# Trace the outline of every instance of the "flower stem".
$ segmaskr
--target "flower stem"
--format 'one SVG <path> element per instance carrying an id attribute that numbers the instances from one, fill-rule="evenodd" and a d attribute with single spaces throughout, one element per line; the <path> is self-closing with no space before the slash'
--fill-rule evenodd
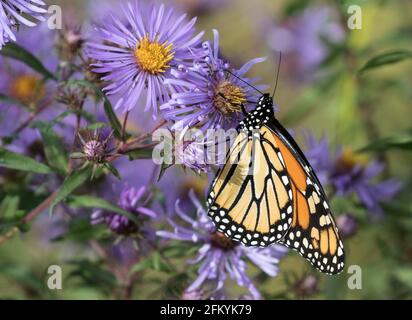
<path id="1" fill-rule="evenodd" d="M 112 162 L 129 152 L 136 150 L 149 148 L 157 145 L 157 143 L 147 144 L 142 144 L 134 145 L 144 140 L 148 137 L 154 132 L 165 124 L 167 120 L 163 120 L 152 130 L 146 134 L 137 138 L 133 139 L 119 147 L 119 148 L 113 156 L 107 158 L 107 162 Z M 32 221 L 40 214 L 49 207 L 58 194 L 58 190 L 56 190 L 47 197 L 44 201 L 31 211 L 30 210 L 29 214 L 22 219 L 21 223 L 24 224 L 30 223 Z M 19 229 L 16 227 L 14 227 L 4 235 L 0 237 L 0 246 L 12 238 L 18 233 Z"/>

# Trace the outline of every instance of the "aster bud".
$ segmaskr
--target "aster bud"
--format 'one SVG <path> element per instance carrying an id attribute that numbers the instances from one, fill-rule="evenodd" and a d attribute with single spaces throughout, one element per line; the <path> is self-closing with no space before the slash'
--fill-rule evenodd
<path id="1" fill-rule="evenodd" d="M 105 155 L 105 145 L 101 142 L 97 140 L 89 140 L 83 147 L 83 152 L 87 160 L 91 162 L 94 162 L 101 163 Z"/>
<path id="2" fill-rule="evenodd" d="M 342 237 L 347 238 L 356 234 L 358 228 L 358 224 L 356 219 L 353 215 L 349 214 L 345 214 L 338 217 L 337 216 L 336 222 L 337 226 Z"/>
<path id="3" fill-rule="evenodd" d="M 317 293 L 318 289 L 318 278 L 313 275 L 307 275 L 297 281 L 294 285 L 294 291 L 296 295 L 297 296 L 301 298 L 309 297 L 312 296 Z"/>
<path id="4" fill-rule="evenodd" d="M 60 32 L 57 45 L 58 54 L 61 59 L 65 61 L 73 61 L 77 56 L 82 48 L 84 41 L 81 34 L 80 28 L 66 28 Z"/>

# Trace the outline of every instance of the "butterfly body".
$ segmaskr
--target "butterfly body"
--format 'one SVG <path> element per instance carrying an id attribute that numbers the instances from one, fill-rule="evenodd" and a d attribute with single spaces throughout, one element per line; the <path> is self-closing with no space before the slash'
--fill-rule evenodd
<path id="1" fill-rule="evenodd" d="M 331 274 L 339 273 L 343 269 L 344 263 L 343 245 L 329 208 L 326 195 L 319 181 L 305 156 L 289 133 L 275 118 L 272 99 L 269 94 L 264 94 L 259 100 L 254 110 L 248 113 L 237 129 L 239 133 L 227 155 L 226 163 L 218 172 L 212 184 L 208 199 L 208 213 L 218 230 L 230 238 L 247 246 L 266 247 L 274 243 L 280 243 L 298 252 L 320 271 Z"/>

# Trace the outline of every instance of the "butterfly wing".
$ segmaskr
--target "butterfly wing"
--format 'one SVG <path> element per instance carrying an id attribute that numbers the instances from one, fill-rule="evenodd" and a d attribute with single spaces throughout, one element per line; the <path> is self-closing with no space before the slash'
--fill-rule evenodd
<path id="1" fill-rule="evenodd" d="M 276 119 L 269 124 L 276 145 L 280 150 L 290 179 L 293 196 L 293 218 L 291 226 L 284 238 L 279 242 L 298 252 L 320 271 L 331 274 L 335 274 L 341 272 L 344 266 L 344 256 L 343 245 L 329 207 L 325 193 L 317 177 L 303 153 L 289 134 L 285 128 L 284 129 Z"/>
<path id="2" fill-rule="evenodd" d="M 265 126 L 253 134 L 240 132 L 228 153 L 225 164 L 217 174 L 211 186 L 208 199 L 208 213 L 215 224 L 217 229 L 236 241 L 241 241 L 244 245 L 265 247 L 283 238 L 287 232 L 292 222 L 292 195 L 293 191 L 288 178 L 285 165 L 279 157 L 281 152 L 274 144 L 273 136 L 267 127 Z"/>

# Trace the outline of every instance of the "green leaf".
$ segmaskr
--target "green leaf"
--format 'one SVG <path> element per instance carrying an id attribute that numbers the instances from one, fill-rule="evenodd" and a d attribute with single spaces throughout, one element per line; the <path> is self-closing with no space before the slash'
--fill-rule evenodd
<path id="1" fill-rule="evenodd" d="M 115 137 L 120 140 L 122 139 L 122 132 L 121 134 L 122 129 L 122 125 L 116 115 L 108 98 L 104 96 L 104 110 L 114 132 Z"/>
<path id="2" fill-rule="evenodd" d="M 152 159 L 153 155 L 153 148 L 151 147 L 149 148 L 145 148 L 129 151 L 127 154 L 129 158 L 130 161 L 145 159 Z"/>
<path id="3" fill-rule="evenodd" d="M 286 5 L 285 6 L 283 10 L 284 11 L 284 15 L 288 16 L 292 16 L 298 14 L 302 11 L 308 6 L 309 2 L 309 0 L 293 0 L 295 1 L 291 1 Z"/>
<path id="4" fill-rule="evenodd" d="M 14 218 L 18 212 L 19 201 L 20 201 L 19 197 L 14 195 L 7 195 L 3 200 L 0 205 L 0 217 L 5 219 Z"/>
<path id="5" fill-rule="evenodd" d="M 43 144 L 45 153 L 48 163 L 51 167 L 55 169 L 59 172 L 63 174 L 67 173 L 68 165 L 67 152 L 64 147 L 64 144 L 58 135 L 54 132 L 52 128 L 48 127 L 48 124 L 44 123 L 44 126 L 38 126 L 40 132 L 43 140 Z"/>
<path id="6" fill-rule="evenodd" d="M 71 219 L 69 226 L 69 230 L 64 234 L 59 236 L 52 239 L 53 242 L 66 241 L 74 241 L 83 242 L 91 240 L 99 240 L 103 238 L 109 234 L 105 225 L 92 225 L 89 219 Z"/>
<path id="7" fill-rule="evenodd" d="M 378 152 L 387 151 L 385 150 L 393 149 L 412 150 L 412 129 L 402 133 L 380 139 L 373 142 L 359 150 L 361 152 L 377 151 Z"/>
<path id="8" fill-rule="evenodd" d="M 25 171 L 42 174 L 47 174 L 54 173 L 52 169 L 44 164 L 40 163 L 33 159 L 16 153 L 14 153 L 0 147 L 0 167 L 4 167 L 21 171 Z"/>
<path id="9" fill-rule="evenodd" d="M 104 95 L 102 92 L 100 88 L 98 88 L 95 84 L 90 82 L 86 80 L 82 80 L 73 79 L 66 81 L 65 81 L 61 83 L 62 85 L 70 87 L 79 87 L 91 90 L 92 91 L 93 91 L 97 99 L 99 100 L 103 99 Z"/>
<path id="10" fill-rule="evenodd" d="M 147 258 L 144 260 L 134 265 L 131 270 L 131 273 L 134 273 L 146 270 L 153 270 L 161 272 L 169 273 L 173 271 L 173 270 L 167 263 L 163 261 L 161 256 L 159 252 L 154 251 L 151 257 Z"/>
<path id="11" fill-rule="evenodd" d="M 106 163 L 104 166 L 110 171 L 110 173 L 114 175 L 118 180 L 122 180 L 122 178 L 119 171 L 111 164 L 110 163 Z"/>
<path id="12" fill-rule="evenodd" d="M 115 276 L 110 272 L 104 269 L 102 263 L 98 262 L 94 262 L 83 259 L 82 260 L 72 261 L 68 261 L 71 265 L 75 266 L 75 270 L 74 270 L 69 274 L 68 278 L 78 277 L 83 280 L 86 285 L 90 287 L 95 287 L 99 288 L 108 294 L 113 293 L 113 289 L 117 287 L 117 282 Z"/>
<path id="13" fill-rule="evenodd" d="M 397 63 L 407 59 L 411 59 L 412 57 L 412 51 L 406 50 L 396 50 L 390 52 L 384 53 L 376 56 L 370 59 L 359 71 L 359 73 L 362 73 L 368 70 L 391 64 Z"/>
<path id="14" fill-rule="evenodd" d="M 161 166 L 159 173 L 159 175 L 157 181 L 158 182 L 162 179 L 167 170 L 173 166 L 174 165 L 168 165 L 170 164 L 163 163 Z"/>
<path id="15" fill-rule="evenodd" d="M 27 292 L 31 292 L 34 296 L 38 296 L 38 295 L 46 297 L 51 291 L 46 289 L 45 284 L 42 278 L 39 274 L 33 272 L 32 268 L 23 264 L 7 263 L 3 262 L 0 266 L 0 271 L 2 275 L 11 281 L 18 283 L 22 290 L 26 290 Z"/>
<path id="16" fill-rule="evenodd" d="M 398 280 L 405 285 L 412 289 L 412 268 L 404 267 L 400 267 L 396 269 L 395 268 L 394 274 L 397 279 Z"/>
<path id="17" fill-rule="evenodd" d="M 84 184 L 89 177 L 90 177 L 91 173 L 90 167 L 86 167 L 75 171 L 65 179 L 63 183 L 59 189 L 57 195 L 54 199 L 51 205 L 50 210 L 50 214 L 52 214 L 55 207 L 59 203 L 64 200 L 79 187 Z"/>
<path id="18" fill-rule="evenodd" d="M 56 80 L 56 77 L 48 70 L 44 66 L 41 61 L 28 51 L 24 48 L 15 43 L 11 42 L 4 46 L 0 53 L 5 56 L 9 57 L 24 63 L 35 71 L 43 75 L 47 79 L 52 79 Z"/>
<path id="19" fill-rule="evenodd" d="M 99 122 L 95 122 L 97 123 L 94 123 L 86 127 L 85 129 L 90 131 L 99 130 L 109 127 L 108 126 L 106 123 Z"/>
<path id="20" fill-rule="evenodd" d="M 129 212 L 103 199 L 97 197 L 84 195 L 85 196 L 74 196 L 70 197 L 67 201 L 68 205 L 74 208 L 84 208 L 103 209 L 107 211 L 114 212 L 125 216 L 136 224 L 140 224 L 140 223 L 136 216 Z"/>

